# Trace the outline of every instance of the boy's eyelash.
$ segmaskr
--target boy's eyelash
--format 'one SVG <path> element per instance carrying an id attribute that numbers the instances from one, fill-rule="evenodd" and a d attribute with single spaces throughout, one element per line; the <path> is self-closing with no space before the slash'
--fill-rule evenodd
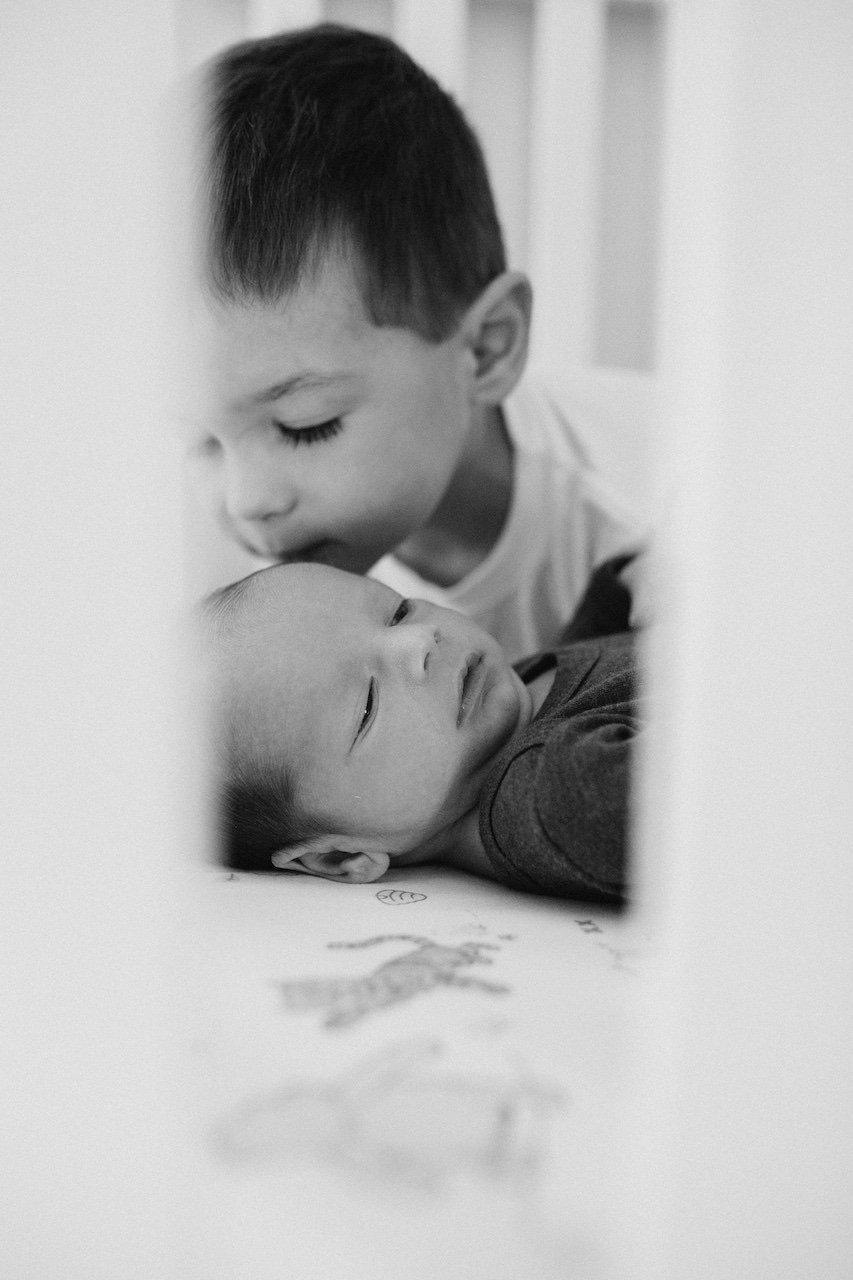
<path id="1" fill-rule="evenodd" d="M 295 448 L 302 444 L 311 444 L 330 439 L 337 435 L 343 428 L 342 420 L 337 417 L 316 425 L 302 428 L 294 428 L 274 419 L 274 426 L 285 440 Z"/>
<path id="2" fill-rule="evenodd" d="M 396 609 L 390 620 L 389 625 L 394 627 L 407 616 L 411 609 L 410 601 L 406 599 L 402 599 Z"/>

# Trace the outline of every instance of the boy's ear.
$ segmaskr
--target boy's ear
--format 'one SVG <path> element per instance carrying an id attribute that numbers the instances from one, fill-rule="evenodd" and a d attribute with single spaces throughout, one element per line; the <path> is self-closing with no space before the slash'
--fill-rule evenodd
<path id="1" fill-rule="evenodd" d="M 463 318 L 461 327 L 463 339 L 474 360 L 474 391 L 476 399 L 485 404 L 499 404 L 516 385 L 524 369 L 527 358 L 532 310 L 532 287 L 523 272 L 506 271 L 491 281 L 471 305 Z"/>
<path id="2" fill-rule="evenodd" d="M 273 854 L 271 860 L 273 866 L 281 870 L 290 870 L 352 883 L 369 883 L 379 879 L 387 870 L 390 864 L 390 857 L 387 853 L 340 850 L 331 839 L 322 838 L 287 847 Z"/>

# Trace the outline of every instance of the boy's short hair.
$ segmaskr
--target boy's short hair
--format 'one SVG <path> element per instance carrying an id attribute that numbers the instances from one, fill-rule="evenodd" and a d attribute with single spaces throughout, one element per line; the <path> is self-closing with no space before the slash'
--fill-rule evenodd
<path id="1" fill-rule="evenodd" d="M 226 299 L 276 301 L 295 288 L 331 248 L 354 254 L 367 312 L 374 324 L 409 328 L 432 342 L 447 338 L 474 299 L 506 266 L 503 240 L 482 151 L 474 133 L 451 96 L 390 39 L 351 28 L 326 24 L 235 45 L 216 58 L 210 66 L 209 206 L 208 271 L 213 292 Z"/>
<path id="2" fill-rule="evenodd" d="M 298 805 L 294 779 L 286 763 L 260 760 L 251 749 L 251 734 L 230 709 L 217 705 L 214 727 L 214 774 L 216 830 L 221 861 L 230 868 L 251 871 L 273 870 L 272 854 L 323 833 L 321 824 Z M 201 619 L 209 646 L 220 652 L 239 642 L 240 607 L 257 584 L 252 580 L 259 575 L 252 575 L 210 593 L 201 604 Z"/>

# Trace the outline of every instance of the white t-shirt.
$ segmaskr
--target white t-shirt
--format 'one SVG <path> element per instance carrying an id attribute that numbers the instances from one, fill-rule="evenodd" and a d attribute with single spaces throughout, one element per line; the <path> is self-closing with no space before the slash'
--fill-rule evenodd
<path id="1" fill-rule="evenodd" d="M 570 617 L 595 567 L 618 552 L 639 546 L 643 535 L 616 496 L 593 467 L 583 440 L 593 434 L 596 425 L 573 423 L 548 392 L 527 377 L 501 406 L 514 451 L 511 503 L 505 527 L 491 552 L 473 571 L 448 589 L 424 580 L 390 554 L 379 561 L 370 573 L 403 595 L 425 598 L 468 614 L 500 641 L 512 662 L 553 643 Z"/>

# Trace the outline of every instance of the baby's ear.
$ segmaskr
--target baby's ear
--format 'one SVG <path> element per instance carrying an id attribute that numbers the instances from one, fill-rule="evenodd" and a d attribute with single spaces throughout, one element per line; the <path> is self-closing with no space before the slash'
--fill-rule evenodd
<path id="1" fill-rule="evenodd" d="M 354 883 L 368 883 L 379 879 L 387 870 L 391 860 L 386 853 L 356 851 L 350 852 L 339 849 L 332 840 L 322 838 L 289 847 L 273 854 L 271 859 L 272 865 L 278 869 L 296 871 L 327 878 Z"/>

